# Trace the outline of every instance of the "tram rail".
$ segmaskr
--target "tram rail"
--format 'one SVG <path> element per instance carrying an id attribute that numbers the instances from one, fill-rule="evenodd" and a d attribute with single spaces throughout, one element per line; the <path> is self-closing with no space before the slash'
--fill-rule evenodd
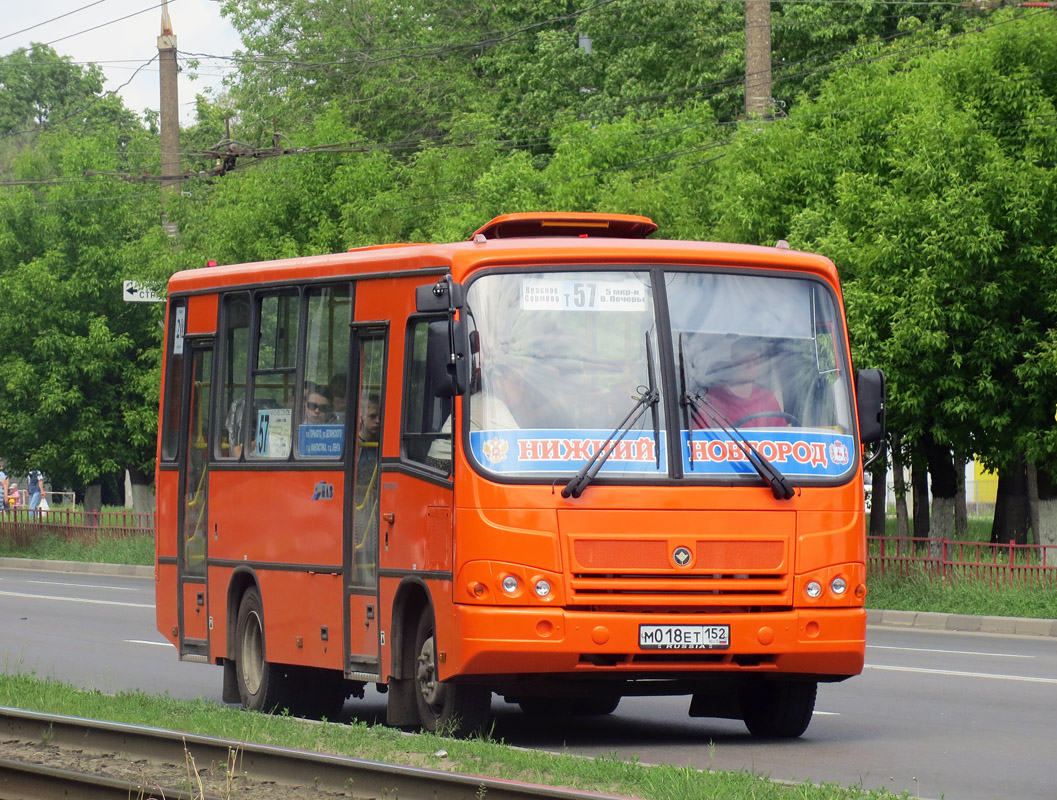
<path id="1" fill-rule="evenodd" d="M 0 740 L 6 745 L 17 742 L 103 757 L 116 754 L 139 764 L 185 765 L 189 755 L 200 765 L 233 764 L 237 784 L 244 780 L 260 785 L 273 785 L 285 797 L 296 797 L 297 787 L 305 787 L 317 795 L 322 789 L 337 797 L 364 798 L 398 797 L 402 800 L 466 800 L 483 797 L 493 800 L 528 800 L 533 797 L 554 800 L 622 800 L 612 795 L 372 761 L 126 724 L 0 707 Z M 88 800 L 151 800 L 204 800 L 224 796 L 200 791 L 183 781 L 171 786 L 159 786 L 149 778 L 138 780 L 56 767 L 3 757 L 0 761 L 0 797 L 13 800 L 24 797 L 39 800 L 76 797 Z"/>

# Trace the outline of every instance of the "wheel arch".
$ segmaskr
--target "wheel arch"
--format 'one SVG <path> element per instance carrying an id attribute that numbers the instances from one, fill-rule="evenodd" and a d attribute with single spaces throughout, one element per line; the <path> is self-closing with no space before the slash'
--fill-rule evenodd
<path id="1" fill-rule="evenodd" d="M 407 577 L 401 581 L 394 598 L 391 623 L 391 649 L 390 672 L 392 678 L 400 679 L 413 677 L 413 673 L 409 672 L 407 654 L 413 654 L 417 620 L 425 609 L 433 610 L 433 603 L 430 591 L 424 580 L 417 577 Z"/>
<path id="2" fill-rule="evenodd" d="M 261 597 L 262 609 L 263 610 L 264 599 L 258 576 L 252 568 L 240 566 L 235 569 L 229 582 L 227 595 L 226 658 L 230 661 L 235 660 L 238 615 L 242 597 L 249 588 L 256 588 Z M 267 646 L 266 640 L 263 646 Z"/>

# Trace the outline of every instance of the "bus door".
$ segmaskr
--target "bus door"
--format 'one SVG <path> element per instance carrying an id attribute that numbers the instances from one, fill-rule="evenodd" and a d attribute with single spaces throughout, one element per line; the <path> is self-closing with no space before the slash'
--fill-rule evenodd
<path id="1" fill-rule="evenodd" d="M 199 341 L 187 339 L 190 358 L 185 360 L 184 396 L 181 405 L 184 415 L 182 422 L 184 452 L 179 459 L 179 484 L 180 498 L 178 528 L 180 538 L 177 558 L 178 580 L 178 607 L 181 657 L 187 660 L 208 660 L 209 611 L 206 602 L 206 571 L 208 508 L 208 436 L 213 353 L 211 340 Z"/>
<path id="2" fill-rule="evenodd" d="M 353 447 L 348 449 L 345 540 L 343 566 L 346 601 L 345 639 L 348 643 L 347 671 L 376 675 L 380 673 L 379 605 L 378 598 L 379 508 L 381 482 L 381 426 L 383 402 L 387 329 L 376 324 L 353 325 L 353 340 L 349 373 L 352 379 L 348 408 Z"/>

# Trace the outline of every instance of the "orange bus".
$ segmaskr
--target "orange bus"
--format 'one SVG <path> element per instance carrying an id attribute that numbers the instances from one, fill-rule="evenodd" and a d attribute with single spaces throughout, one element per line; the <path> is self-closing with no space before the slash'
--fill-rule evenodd
<path id="1" fill-rule="evenodd" d="M 157 621 L 184 660 L 223 665 L 223 699 L 250 708 L 333 718 L 370 683 L 386 694 L 388 724 L 460 733 L 476 730 L 487 718 L 493 693 L 531 713 L 610 714 L 625 695 L 689 695 L 689 715 L 741 719 L 757 737 L 799 737 L 811 719 L 818 685 L 860 674 L 865 656 L 865 525 L 862 445 L 884 440 L 884 379 L 879 370 L 852 370 L 838 274 L 829 259 L 787 248 L 649 239 L 658 226 L 643 216 L 543 212 L 499 216 L 461 243 L 368 246 L 337 254 L 182 271 L 169 280 L 157 468 Z"/>

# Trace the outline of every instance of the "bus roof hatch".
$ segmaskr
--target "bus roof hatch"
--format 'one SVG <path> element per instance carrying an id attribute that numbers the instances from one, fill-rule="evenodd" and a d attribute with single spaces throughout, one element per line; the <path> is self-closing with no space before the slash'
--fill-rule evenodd
<path id="1" fill-rule="evenodd" d="M 478 236 L 489 239 L 559 236 L 584 237 L 645 238 L 657 230 L 659 226 L 646 216 L 576 212 L 526 212 L 502 215 L 493 219 L 474 233 L 470 240 L 479 241 Z"/>

